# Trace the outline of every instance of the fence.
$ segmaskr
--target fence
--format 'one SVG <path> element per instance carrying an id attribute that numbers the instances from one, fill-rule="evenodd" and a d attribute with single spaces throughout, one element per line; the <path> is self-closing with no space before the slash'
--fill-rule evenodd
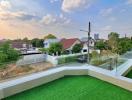
<path id="1" fill-rule="evenodd" d="M 88 54 L 86 53 L 79 53 L 75 54 L 64 55 L 58 56 L 53 56 L 45 54 L 40 54 L 26 55 L 22 57 L 22 58 L 17 61 L 16 60 L 16 65 L 19 65 L 17 66 L 21 65 L 25 65 L 30 64 L 37 63 L 45 61 L 47 61 L 51 63 L 55 66 L 56 66 L 60 63 L 59 62 L 61 59 L 69 57 L 69 58 L 76 57 L 78 56 Z"/>
<path id="2" fill-rule="evenodd" d="M 132 51 L 129 51 L 127 52 L 123 55 L 121 56 L 124 58 L 132 59 Z"/>
<path id="3" fill-rule="evenodd" d="M 68 63 L 75 60 L 75 58 L 82 55 L 86 55 L 88 53 L 78 53 L 74 54 L 64 55 L 58 56 L 54 56 L 46 55 L 46 61 L 50 62 L 55 66 L 57 66 L 59 64 L 63 64 L 68 62 Z"/>
<path id="4" fill-rule="evenodd" d="M 21 58 L 21 59 L 16 62 L 17 65 L 23 65 L 36 63 L 46 61 L 46 55 L 44 54 L 35 54 L 33 55 L 26 55 Z"/>

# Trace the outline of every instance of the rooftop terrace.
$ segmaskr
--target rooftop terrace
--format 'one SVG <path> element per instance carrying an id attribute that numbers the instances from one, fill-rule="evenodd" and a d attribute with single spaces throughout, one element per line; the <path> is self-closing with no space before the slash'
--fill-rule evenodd
<path id="1" fill-rule="evenodd" d="M 92 77 L 88 76 L 69 76 L 62 78 L 46 84 L 29 90 L 18 94 L 7 98 L 4 100 L 131 100 L 132 98 L 131 92 L 118 87 L 108 83 Z"/>

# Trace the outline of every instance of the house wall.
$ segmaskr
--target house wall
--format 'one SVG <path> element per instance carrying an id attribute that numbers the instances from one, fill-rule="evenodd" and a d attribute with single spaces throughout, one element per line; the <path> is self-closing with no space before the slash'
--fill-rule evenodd
<path id="1" fill-rule="evenodd" d="M 36 63 L 46 61 L 46 55 L 44 54 L 37 54 L 33 55 L 26 55 L 24 56 L 15 63 L 18 65 L 24 65 Z"/>
<path id="2" fill-rule="evenodd" d="M 56 56 L 46 55 L 46 61 L 47 61 L 53 64 L 53 66 L 57 66 L 58 65 L 58 61 Z"/>
<path id="3" fill-rule="evenodd" d="M 60 41 L 59 39 L 47 39 L 43 42 L 44 44 L 44 48 L 49 48 L 52 43 L 56 43 Z"/>
<path id="4" fill-rule="evenodd" d="M 88 47 L 86 43 L 83 45 L 82 51 L 80 52 L 84 53 L 84 50 L 87 50 L 88 52 Z M 90 47 L 90 53 L 94 52 L 92 51 L 98 51 L 96 52 L 100 53 L 100 50 L 96 50 L 98 49 L 94 50 L 93 48 L 91 49 Z"/>

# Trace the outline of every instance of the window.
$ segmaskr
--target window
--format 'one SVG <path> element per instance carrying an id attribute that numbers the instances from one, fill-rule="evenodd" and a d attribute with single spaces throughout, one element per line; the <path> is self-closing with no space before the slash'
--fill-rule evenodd
<path id="1" fill-rule="evenodd" d="M 84 49 L 83 52 L 87 52 L 87 49 Z"/>

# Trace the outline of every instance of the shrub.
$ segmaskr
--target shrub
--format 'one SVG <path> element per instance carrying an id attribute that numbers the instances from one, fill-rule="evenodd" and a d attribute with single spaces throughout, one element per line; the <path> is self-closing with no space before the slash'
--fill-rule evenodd
<path id="1" fill-rule="evenodd" d="M 76 62 L 78 56 L 72 56 L 68 57 L 60 58 L 58 60 L 58 64 L 62 64 L 69 63 Z"/>
<path id="2" fill-rule="evenodd" d="M 6 61 L 8 57 L 6 54 L 2 53 L 0 53 L 0 63 L 6 62 Z"/>
<path id="3" fill-rule="evenodd" d="M 73 50 L 72 48 L 73 53 L 80 53 L 82 49 L 82 45 L 80 44 L 76 44 L 73 48 Z"/>
<path id="4" fill-rule="evenodd" d="M 69 51 L 64 50 L 64 51 L 61 53 L 65 55 L 69 54 Z"/>
<path id="5" fill-rule="evenodd" d="M 8 61 L 13 61 L 18 60 L 18 59 L 20 56 L 18 51 L 13 49 L 10 49 L 8 53 L 7 52 L 8 57 Z"/>
<path id="6" fill-rule="evenodd" d="M 96 59 L 99 58 L 99 55 L 97 51 L 93 51 L 92 54 L 91 54 L 93 59 L 96 58 Z"/>
<path id="7" fill-rule="evenodd" d="M 104 61 L 100 59 L 95 59 L 91 61 L 91 64 L 95 66 L 98 66 L 104 63 L 106 61 Z"/>
<path id="8" fill-rule="evenodd" d="M 77 58 L 77 56 L 71 56 L 66 58 L 66 63 L 73 62 L 75 62 Z"/>
<path id="9" fill-rule="evenodd" d="M 65 64 L 66 63 L 65 58 L 59 58 L 58 61 L 59 66 L 61 64 Z"/>
<path id="10" fill-rule="evenodd" d="M 2 69 L 6 67 L 5 61 L 6 63 L 8 56 L 6 54 L 2 53 L 0 53 L 0 69 Z"/>
<path id="11" fill-rule="evenodd" d="M 49 50 L 49 54 L 56 54 L 58 52 L 59 55 L 62 51 L 62 47 L 63 49 L 62 44 L 58 43 L 54 43 L 50 45 Z"/>
<path id="12" fill-rule="evenodd" d="M 49 52 L 48 51 L 48 49 L 44 48 L 40 48 L 39 50 L 43 53 Z"/>
<path id="13" fill-rule="evenodd" d="M 0 62 L 2 63 L 14 61 L 18 60 L 19 56 L 20 58 L 20 53 L 16 50 L 10 47 L 10 44 L 7 42 L 5 43 L 4 44 L 0 46 Z"/>

